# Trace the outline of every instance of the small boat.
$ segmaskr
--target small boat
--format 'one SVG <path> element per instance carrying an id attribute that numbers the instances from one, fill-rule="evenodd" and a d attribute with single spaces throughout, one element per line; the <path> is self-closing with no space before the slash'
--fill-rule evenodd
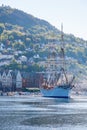
<path id="1" fill-rule="evenodd" d="M 60 55 L 58 59 L 58 54 L 56 53 L 58 53 L 54 44 L 50 44 L 48 48 L 49 50 L 49 55 L 47 59 L 44 64 L 46 64 L 46 71 L 42 73 L 41 72 L 40 81 L 40 90 L 43 96 L 47 97 L 60 98 L 69 98 L 70 96 L 70 92 L 71 90 L 74 86 L 74 82 L 75 76 L 73 76 L 69 71 L 69 75 L 66 68 L 66 64 L 67 65 L 65 54 L 65 49 L 64 51 L 65 47 L 63 37 L 63 26 L 61 26 L 61 34 Z"/>

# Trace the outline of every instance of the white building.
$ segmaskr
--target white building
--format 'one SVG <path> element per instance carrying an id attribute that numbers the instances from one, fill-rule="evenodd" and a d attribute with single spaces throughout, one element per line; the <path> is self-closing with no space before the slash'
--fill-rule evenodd
<path id="1" fill-rule="evenodd" d="M 18 71 L 16 78 L 16 89 L 21 89 L 22 87 L 22 77 L 20 71 Z"/>
<path id="2" fill-rule="evenodd" d="M 7 81 L 6 74 L 7 73 L 3 72 L 2 77 L 2 87 L 6 87 Z"/>
<path id="3" fill-rule="evenodd" d="M 6 77 L 7 85 L 7 86 L 11 88 L 12 86 L 12 76 L 10 71 L 9 71 Z"/>
<path id="4" fill-rule="evenodd" d="M 0 82 L 2 82 L 2 77 L 0 72 Z"/>
<path id="5" fill-rule="evenodd" d="M 22 62 L 27 62 L 27 57 L 23 55 L 19 58 L 21 61 Z"/>

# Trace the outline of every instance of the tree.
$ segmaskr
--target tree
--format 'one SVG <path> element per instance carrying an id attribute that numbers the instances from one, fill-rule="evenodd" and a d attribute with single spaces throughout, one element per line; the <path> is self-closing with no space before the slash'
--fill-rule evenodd
<path id="1" fill-rule="evenodd" d="M 4 28 L 4 24 L 0 24 L 0 35 L 1 35 L 5 27 Z"/>
<path id="2" fill-rule="evenodd" d="M 5 27 L 4 28 L 4 24 L 0 24 L 0 38 L 1 40 L 1 35 Z"/>

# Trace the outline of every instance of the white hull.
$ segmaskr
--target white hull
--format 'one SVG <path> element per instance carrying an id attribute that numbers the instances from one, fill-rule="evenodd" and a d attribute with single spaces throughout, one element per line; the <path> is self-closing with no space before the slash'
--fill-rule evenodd
<path id="1" fill-rule="evenodd" d="M 70 90 L 71 89 L 67 88 L 56 87 L 54 88 L 48 89 L 40 88 L 40 90 L 43 96 L 46 97 L 48 97 L 59 98 L 57 97 L 62 98 L 68 98 L 70 95 L 69 96 Z"/>

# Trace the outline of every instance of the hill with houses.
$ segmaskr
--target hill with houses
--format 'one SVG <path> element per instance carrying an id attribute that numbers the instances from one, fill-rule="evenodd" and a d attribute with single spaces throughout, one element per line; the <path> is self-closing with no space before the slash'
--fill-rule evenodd
<path id="1" fill-rule="evenodd" d="M 46 60 L 48 52 L 48 50 L 47 49 L 50 44 L 55 44 L 56 48 L 59 54 L 60 49 L 61 39 L 61 31 L 59 30 L 48 22 L 46 21 L 35 17 L 20 10 L 12 8 L 9 6 L 3 6 L 3 4 L 0 8 L 0 69 L 1 71 L 6 70 L 11 70 L 15 71 L 16 70 L 20 70 L 20 72 L 27 72 L 31 73 L 40 71 L 44 71 L 45 69 L 44 65 L 42 65 L 42 61 Z M 80 72 L 80 74 L 83 78 L 84 74 L 86 77 L 87 69 L 87 41 L 86 41 L 71 34 L 65 34 L 64 32 L 64 40 L 66 57 L 68 60 L 73 61 L 73 64 L 69 66 L 69 70 L 71 71 L 75 70 L 74 73 L 78 76 L 77 72 Z"/>

